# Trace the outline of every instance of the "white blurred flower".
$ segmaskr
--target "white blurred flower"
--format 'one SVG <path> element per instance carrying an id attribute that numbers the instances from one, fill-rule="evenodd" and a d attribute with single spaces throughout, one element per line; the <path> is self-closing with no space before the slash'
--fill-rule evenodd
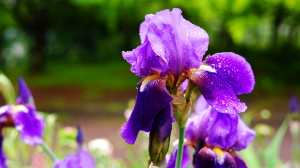
<path id="1" fill-rule="evenodd" d="M 104 138 L 98 138 L 100 139 L 96 139 L 89 141 L 88 146 L 89 150 L 92 151 L 98 152 L 100 155 L 104 155 L 108 156 L 112 155 L 114 148 L 113 150 L 113 146 L 108 139 Z"/>

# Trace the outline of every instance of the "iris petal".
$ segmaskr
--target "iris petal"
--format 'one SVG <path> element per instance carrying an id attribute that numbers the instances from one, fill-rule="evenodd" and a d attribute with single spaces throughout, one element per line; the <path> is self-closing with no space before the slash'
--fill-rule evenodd
<path id="1" fill-rule="evenodd" d="M 23 142 L 29 145 L 37 145 L 43 143 L 43 139 L 42 138 L 43 132 L 45 125 L 43 118 L 38 114 L 35 113 L 35 107 L 28 105 L 24 106 L 21 106 L 16 109 L 17 110 L 13 116 L 15 124 L 15 129 L 20 132 L 21 135 L 20 135 Z"/>
<path id="2" fill-rule="evenodd" d="M 18 80 L 19 91 L 19 95 L 16 100 L 16 104 L 32 104 L 32 105 L 34 104 L 32 95 L 31 94 L 31 93 L 24 80 L 21 76 Z"/>
<path id="3" fill-rule="evenodd" d="M 181 168 L 184 168 L 188 166 L 190 162 L 190 159 L 188 147 L 187 145 L 184 145 L 183 150 L 182 163 Z M 175 147 L 171 155 L 166 168 L 175 168 L 176 164 L 177 152 L 177 147 Z"/>
<path id="4" fill-rule="evenodd" d="M 131 70 L 138 76 L 145 76 L 152 75 L 154 70 L 162 76 L 169 72 L 178 77 L 182 73 L 186 70 L 199 67 L 202 60 L 202 58 L 208 47 L 208 35 L 204 30 L 186 20 L 182 17 L 180 9 L 175 8 L 172 11 L 166 10 L 158 12 L 155 15 L 151 14 L 146 16 L 145 20 L 140 27 L 140 36 L 142 45 L 130 52 L 123 52 L 123 56 L 132 66 Z M 147 74 L 144 72 L 149 72 L 152 74 Z M 141 48 L 143 48 L 143 52 L 141 52 Z"/>
<path id="5" fill-rule="evenodd" d="M 61 160 L 57 160 L 53 168 L 95 168 L 95 162 L 92 156 L 87 152 L 83 150 L 81 150 L 76 154 L 70 154 L 65 157 L 65 159 Z"/>
<path id="6" fill-rule="evenodd" d="M 205 59 L 205 60 L 202 65 L 207 65 L 216 70 L 218 75 L 219 76 L 227 82 L 232 88 L 235 94 L 238 95 L 242 94 L 249 93 L 253 90 L 255 82 L 253 72 L 249 63 L 241 56 L 231 52 L 224 52 L 222 53 L 217 53 Z"/>
<path id="7" fill-rule="evenodd" d="M 231 150 L 238 151 L 242 150 L 248 147 L 254 138 L 256 134 L 255 131 L 254 131 L 247 126 L 239 116 L 238 120 L 237 131 L 237 138 L 235 143 L 233 145 Z"/>
<path id="8" fill-rule="evenodd" d="M 162 79 L 153 79 L 149 80 L 146 78 L 143 80 L 142 85 L 138 85 L 138 90 L 139 88 L 138 94 L 136 100 L 135 106 L 129 119 L 122 128 L 121 135 L 127 143 L 132 144 L 135 142 L 138 132 L 141 130 L 149 132 L 153 126 L 154 121 L 156 117 L 165 107 L 170 105 L 172 98 L 168 92 L 165 87 L 165 81 Z M 164 125 L 167 120 L 164 118 L 160 118 L 162 120 L 154 122 L 162 125 L 160 126 Z"/>
<path id="9" fill-rule="evenodd" d="M 201 66 L 204 67 L 192 72 L 190 79 L 196 83 L 206 100 L 211 105 L 220 112 L 227 113 L 237 113 L 244 112 L 248 107 L 235 96 L 244 93 L 248 93 L 252 91 L 255 83 L 253 73 L 251 68 L 248 62 L 242 57 L 236 54 L 232 53 L 217 53 L 216 55 L 210 56 L 205 60 Z"/>
<path id="10" fill-rule="evenodd" d="M 3 168 L 7 168 L 6 161 L 6 157 L 3 151 L 3 141 L 4 139 L 2 135 L 0 135 L 0 167 Z"/>

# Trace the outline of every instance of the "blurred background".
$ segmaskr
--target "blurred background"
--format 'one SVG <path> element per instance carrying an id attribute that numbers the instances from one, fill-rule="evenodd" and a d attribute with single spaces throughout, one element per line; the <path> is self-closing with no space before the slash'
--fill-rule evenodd
<path id="1" fill-rule="evenodd" d="M 253 124 L 263 121 L 277 128 L 289 110 L 289 99 L 292 93 L 300 94 L 300 29 L 300 0 L 192 0 L 188 1 L 178 0 L 57 0 L 0 0 L 0 68 L 12 81 L 16 86 L 16 81 L 19 76 L 23 76 L 32 91 L 38 111 L 58 114 L 58 121 L 65 125 L 76 125 L 80 122 L 88 140 L 101 137 L 108 138 L 114 145 L 123 147 L 125 143 L 119 135 L 120 128 L 125 121 L 124 112 L 128 105 L 128 101 L 135 98 L 136 93 L 135 85 L 141 79 L 129 71 L 130 65 L 122 57 L 121 51 L 129 51 L 140 45 L 139 36 L 139 26 L 146 14 L 155 13 L 160 10 L 178 7 L 182 9 L 184 18 L 206 30 L 210 37 L 209 49 L 206 54 L 211 55 L 217 52 L 234 52 L 245 57 L 252 67 L 256 78 L 256 85 L 253 93 L 239 97 L 248 105 L 248 113 L 252 115 Z M 122 147 L 115 147 L 114 155 L 122 158 Z M 268 117 L 261 117 L 262 112 Z"/>

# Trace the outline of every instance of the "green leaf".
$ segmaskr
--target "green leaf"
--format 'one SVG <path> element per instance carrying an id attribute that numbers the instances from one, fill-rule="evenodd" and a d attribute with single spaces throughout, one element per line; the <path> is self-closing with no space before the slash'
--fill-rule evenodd
<path id="1" fill-rule="evenodd" d="M 258 156 L 254 149 L 253 145 L 251 145 L 249 146 L 245 149 L 242 151 L 237 153 L 243 158 L 243 159 L 246 163 L 248 167 L 255 168 L 257 168 L 262 167 L 260 162 L 259 161 Z"/>
<path id="2" fill-rule="evenodd" d="M 263 155 L 264 155 L 264 161 L 266 165 L 266 168 L 273 168 L 277 166 L 278 167 L 279 165 L 279 167 L 283 166 L 283 164 L 278 155 L 281 143 L 286 132 L 288 128 L 288 119 L 286 118 L 283 122 L 279 129 L 273 138 L 270 143 L 266 148 Z"/>
<path id="3" fill-rule="evenodd" d="M 2 92 L 4 98 L 7 104 L 14 104 L 15 100 L 15 92 L 13 86 L 8 78 L 0 71 L 0 92 Z"/>

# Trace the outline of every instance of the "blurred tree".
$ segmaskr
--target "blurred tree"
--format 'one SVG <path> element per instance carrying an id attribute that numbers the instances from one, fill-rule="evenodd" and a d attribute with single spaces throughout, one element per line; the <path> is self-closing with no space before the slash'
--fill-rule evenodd
<path id="1" fill-rule="evenodd" d="M 251 64 L 255 72 L 259 87 L 263 89 L 272 89 L 289 86 L 294 87 L 300 86 L 300 79 L 295 78 L 295 74 L 300 74 L 300 61 L 296 61 L 300 51 L 300 0 L 265 0 L 261 1 L 253 0 L 192 0 L 188 2 L 181 0 L 143 0 L 60 0 L 2 0 L 0 4 L 0 52 L 6 49 L 9 43 L 4 33 L 13 28 L 26 34 L 27 43 L 23 42 L 29 47 L 26 59 L 30 58 L 30 72 L 39 72 L 46 68 L 49 63 L 102 64 L 112 61 L 124 61 L 121 55 L 121 51 L 128 51 L 140 44 L 138 33 L 140 23 L 144 20 L 144 16 L 167 8 L 180 7 L 183 11 L 184 17 L 207 31 L 210 37 L 210 44 L 207 54 L 228 51 L 235 52 L 245 57 Z M 0 64 L 4 65 L 3 57 L 2 55 Z"/>

